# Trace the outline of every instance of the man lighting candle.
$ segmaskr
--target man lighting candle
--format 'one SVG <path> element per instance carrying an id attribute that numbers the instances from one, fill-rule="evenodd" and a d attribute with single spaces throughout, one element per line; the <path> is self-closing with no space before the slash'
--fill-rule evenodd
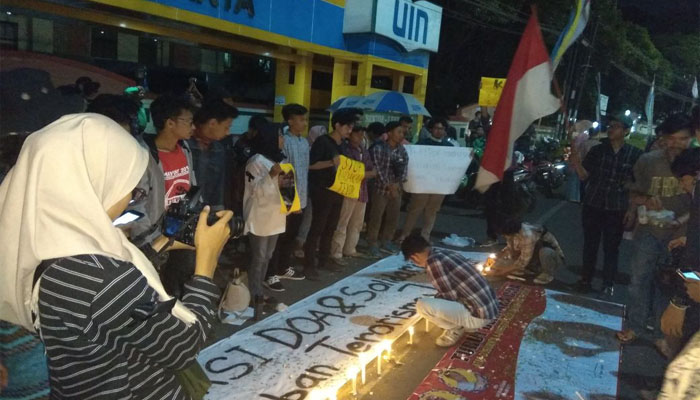
<path id="1" fill-rule="evenodd" d="M 402 242 L 401 249 L 405 259 L 411 261 L 418 266 L 426 269 L 431 282 L 438 292 L 434 297 L 425 297 L 418 300 L 415 307 L 421 317 L 444 329 L 443 333 L 436 341 L 437 346 L 446 347 L 454 345 L 466 330 L 476 330 L 486 325 L 496 318 L 498 313 L 498 301 L 495 293 L 483 276 L 477 270 L 475 261 L 466 258 L 457 252 L 445 249 L 432 248 L 427 240 L 418 234 L 412 234 Z"/>

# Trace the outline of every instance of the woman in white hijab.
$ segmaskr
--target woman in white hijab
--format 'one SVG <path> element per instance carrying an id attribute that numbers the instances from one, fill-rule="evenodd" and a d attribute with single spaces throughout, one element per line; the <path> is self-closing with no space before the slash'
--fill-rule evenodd
<path id="1" fill-rule="evenodd" d="M 219 212 L 220 221 L 207 226 L 208 207 L 202 212 L 195 239 L 197 258 L 195 275 L 186 288 L 182 303 L 177 302 L 166 294 L 155 270 L 146 257 L 111 223 L 126 209 L 132 198 L 132 192 L 147 167 L 148 154 L 124 129 L 108 118 L 94 114 L 74 114 L 65 116 L 30 136 L 24 144 L 17 162 L 0 187 L 0 318 L 30 329 L 37 327 L 45 344 L 48 359 L 52 398 L 152 398 L 188 399 L 173 373 L 193 360 L 204 343 L 214 317 L 219 291 L 211 280 L 219 253 L 229 234 L 230 212 Z M 40 263 L 44 271 L 34 275 Z"/>

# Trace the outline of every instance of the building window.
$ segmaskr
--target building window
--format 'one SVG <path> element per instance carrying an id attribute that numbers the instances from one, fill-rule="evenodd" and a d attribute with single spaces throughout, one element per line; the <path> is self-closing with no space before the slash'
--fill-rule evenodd
<path id="1" fill-rule="evenodd" d="M 405 93 L 413 94 L 414 92 L 415 81 L 415 77 L 411 76 L 405 76 L 403 84 L 402 92 Z"/>
<path id="2" fill-rule="evenodd" d="M 330 73 L 319 71 L 314 70 L 312 73 L 311 88 L 314 89 L 328 91 L 332 91 L 332 74 Z"/>
<path id="3" fill-rule="evenodd" d="M 118 36 L 116 31 L 104 28 L 91 28 L 91 54 L 93 58 L 113 59 L 117 59 L 118 53 Z"/>
<path id="4" fill-rule="evenodd" d="M 388 90 L 392 90 L 393 82 L 391 78 L 392 77 L 384 76 L 373 76 L 371 80 L 371 87 L 374 88 Z"/>
<path id="5" fill-rule="evenodd" d="M 0 21 L 0 49 L 7 50 L 18 50 L 18 24 L 16 23 L 5 21 Z"/>
<path id="6" fill-rule="evenodd" d="M 157 65 L 158 61 L 158 46 L 161 44 L 157 38 L 147 37 L 139 37 L 138 54 L 138 59 L 140 64 L 147 65 Z"/>
<path id="7" fill-rule="evenodd" d="M 295 79 L 296 71 L 295 65 L 290 65 L 289 68 L 289 72 L 288 83 L 289 85 L 293 85 L 295 83 Z"/>

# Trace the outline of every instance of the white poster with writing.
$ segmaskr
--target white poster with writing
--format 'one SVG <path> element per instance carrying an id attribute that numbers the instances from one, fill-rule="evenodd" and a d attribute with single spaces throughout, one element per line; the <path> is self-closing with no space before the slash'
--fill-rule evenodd
<path id="1" fill-rule="evenodd" d="M 360 354 L 375 354 L 383 340 L 395 340 L 419 319 L 415 310 L 415 302 L 419 297 L 435 295 L 435 290 L 428 282 L 425 270 L 404 261 L 402 256 L 396 255 L 380 261 L 292 305 L 288 309 L 240 331 L 203 350 L 197 358 L 212 382 L 206 400 L 304 399 L 314 390 L 335 390 L 348 380 L 346 370 L 359 366 Z M 482 261 L 488 256 L 484 253 L 463 253 L 468 257 Z"/>
<path id="2" fill-rule="evenodd" d="M 464 176 L 473 156 L 473 149 L 461 147 L 412 145 L 405 145 L 409 158 L 407 182 L 403 184 L 404 191 L 411 193 L 448 194 L 454 194 L 458 188 L 461 180 Z"/>

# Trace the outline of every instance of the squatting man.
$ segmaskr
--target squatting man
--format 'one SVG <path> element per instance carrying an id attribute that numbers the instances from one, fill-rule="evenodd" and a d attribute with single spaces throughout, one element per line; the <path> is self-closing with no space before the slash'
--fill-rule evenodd
<path id="1" fill-rule="evenodd" d="M 455 251 L 431 247 L 428 241 L 419 234 L 412 234 L 401 243 L 401 250 L 405 259 L 426 270 L 431 283 L 438 292 L 434 297 L 423 297 L 416 302 L 416 309 L 419 315 L 444 330 L 443 334 L 435 341 L 438 346 L 447 347 L 454 345 L 467 330 L 474 331 L 488 324 L 498 316 L 498 301 L 495 293 L 486 280 L 476 268 L 476 262 L 468 259 Z"/>

